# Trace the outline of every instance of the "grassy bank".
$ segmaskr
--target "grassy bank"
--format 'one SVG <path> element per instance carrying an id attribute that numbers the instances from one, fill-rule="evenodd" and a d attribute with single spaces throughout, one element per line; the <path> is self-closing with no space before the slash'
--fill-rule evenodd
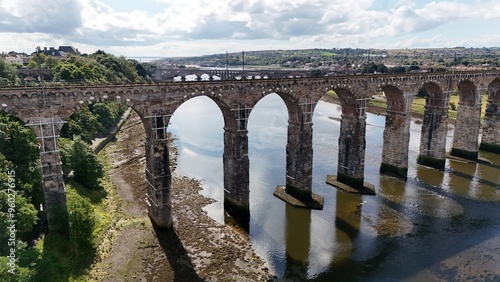
<path id="1" fill-rule="evenodd" d="M 37 242 L 36 247 L 39 256 L 34 271 L 33 281 L 91 281 L 88 271 L 94 262 L 102 258 L 109 251 L 113 237 L 113 231 L 123 219 L 120 210 L 121 203 L 114 187 L 107 174 L 99 180 L 101 189 L 92 190 L 74 181 L 69 181 L 66 185 L 69 227 L 66 235 L 55 232 L 48 232 Z M 104 165 L 106 173 L 109 168 L 106 154 L 102 153 L 98 155 L 99 159 Z"/>
<path id="2" fill-rule="evenodd" d="M 411 112 L 418 115 L 423 116 L 425 111 L 425 107 L 426 99 L 424 98 L 415 97 L 412 104 L 411 108 Z M 456 120 L 459 100 L 459 96 L 453 95 L 452 97 L 451 95 L 448 109 L 449 119 L 453 121 Z M 385 98 L 381 95 L 376 95 L 374 99 L 369 100 L 369 106 L 377 108 L 384 110 L 387 108 L 387 102 Z M 486 106 L 487 101 L 488 97 L 487 95 L 482 95 L 481 121 L 484 118 Z M 332 91 L 329 91 L 327 94 L 335 98 L 338 98 L 336 94 Z"/>

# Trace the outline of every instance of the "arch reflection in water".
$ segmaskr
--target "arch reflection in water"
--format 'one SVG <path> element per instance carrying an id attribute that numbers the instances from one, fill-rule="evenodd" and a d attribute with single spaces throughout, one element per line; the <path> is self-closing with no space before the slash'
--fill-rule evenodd
<path id="1" fill-rule="evenodd" d="M 223 163 L 222 165 L 224 121 L 221 113 L 217 105 L 210 98 L 202 96 L 191 99 L 179 107 L 172 116 L 170 120 L 169 130 L 176 139 L 175 144 L 179 150 L 176 170 L 178 174 L 196 178 L 202 181 L 202 185 L 203 189 L 201 193 L 205 196 L 215 200 L 213 203 L 203 208 L 209 215 L 220 223 L 224 223 L 224 218 L 223 205 L 224 201 L 223 178 Z M 200 155 L 203 155 L 203 161 L 198 161 Z"/>
<path id="2" fill-rule="evenodd" d="M 377 197 L 352 197 L 348 194 L 340 193 L 324 183 L 324 176 L 336 169 L 337 162 L 340 109 L 338 105 L 319 101 L 314 114 L 314 135 L 313 190 L 325 198 L 325 207 L 323 211 L 312 211 L 302 219 L 291 218 L 292 214 L 285 203 L 272 196 L 274 186 L 285 183 L 286 135 L 288 122 L 286 106 L 277 95 L 268 95 L 252 111 L 249 122 L 250 194 L 250 241 L 257 254 L 264 258 L 278 277 L 292 272 L 291 264 L 296 264 L 295 272 L 302 268 L 303 273 L 295 275 L 315 281 L 330 281 L 342 278 L 349 279 L 375 277 L 381 282 L 388 277 L 404 279 L 425 270 L 432 265 L 427 258 L 437 256 L 436 263 L 445 256 L 434 252 L 428 245 L 450 249 L 442 254 L 451 256 L 456 253 L 454 245 L 445 241 L 451 236 L 448 232 L 457 228 L 453 223 L 467 222 L 453 240 L 473 243 L 470 234 L 486 234 L 486 229 L 476 231 L 474 216 L 481 213 L 475 211 L 482 206 L 475 203 L 464 205 L 466 198 L 461 196 L 449 181 L 456 181 L 451 173 L 416 165 L 420 135 L 419 125 L 411 122 L 409 178 L 408 183 L 378 174 L 381 144 L 379 124 L 383 124 L 383 117 L 368 116 L 368 140 L 376 149 L 367 151 L 367 178 L 370 182 L 379 184 Z M 216 173 L 211 162 L 205 162 L 206 156 L 221 159 L 222 151 L 197 149 L 198 153 L 178 166 L 184 171 L 206 181 L 206 174 Z M 476 168 L 463 170 L 447 161 L 447 169 L 472 173 L 474 177 L 499 184 L 498 167 L 480 165 Z M 202 145 L 206 148 L 222 146 L 222 118 L 216 126 L 204 124 L 204 131 L 219 131 L 215 145 Z M 300 237 L 287 236 L 288 232 L 300 227 L 289 226 L 289 223 L 307 221 L 299 232 Z M 481 156 L 500 164 L 500 160 L 497 155 L 486 154 Z M 198 142 L 204 142 L 206 137 L 198 135 Z M 188 124 L 180 128 L 193 132 Z M 483 190 L 484 183 L 479 181 L 478 189 Z M 223 198 L 221 189 L 216 188 L 220 194 L 221 203 Z M 298 250 L 293 244 L 303 244 Z M 463 244 L 458 247 L 458 251 L 464 250 Z M 358 226 L 353 229 L 345 226 Z M 416 267 L 416 258 L 420 261 Z M 470 233 L 463 229 L 470 228 Z M 188 115 L 182 118 L 191 119 Z M 448 139 L 452 136 L 448 131 Z M 342 225 L 342 221 L 350 223 Z M 497 214 L 492 211 L 489 215 Z"/>

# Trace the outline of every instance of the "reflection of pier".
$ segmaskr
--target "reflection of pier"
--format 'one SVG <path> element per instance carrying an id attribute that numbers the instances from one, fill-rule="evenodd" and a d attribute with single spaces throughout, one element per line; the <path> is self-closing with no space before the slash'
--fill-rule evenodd
<path id="1" fill-rule="evenodd" d="M 125 104 L 135 110 L 141 118 L 146 132 L 146 167 L 145 172 L 148 185 L 146 198 L 149 206 L 149 214 L 155 224 L 162 228 L 172 228 L 170 156 L 167 145 L 166 134 L 170 119 L 178 107 L 191 98 L 206 95 L 219 107 L 224 120 L 224 149 L 223 162 L 224 184 L 224 206 L 230 213 L 242 215 L 243 220 L 248 219 L 249 207 L 248 119 L 255 105 L 268 94 L 275 93 L 284 101 L 288 111 L 288 131 L 286 151 L 286 182 L 282 192 L 302 203 L 315 202 L 320 204 L 320 197 L 312 192 L 312 142 L 313 134 L 312 117 L 316 104 L 329 91 L 334 91 L 339 98 L 342 109 L 341 125 L 338 142 L 339 153 L 336 180 L 358 192 L 362 192 L 364 181 L 366 118 L 367 103 L 376 92 L 385 91 L 387 99 L 387 115 L 384 133 L 381 172 L 394 174 L 406 179 L 408 163 L 409 115 L 413 97 L 422 87 L 428 95 L 422 129 L 418 163 L 443 169 L 446 156 L 445 148 L 448 117 L 447 113 L 449 96 L 454 90 L 458 90 L 460 99 L 451 154 L 476 161 L 479 148 L 478 140 L 480 124 L 481 89 L 488 89 L 488 103 L 482 127 L 481 149 L 500 153 L 500 71 L 453 73 L 321 77 L 317 78 L 305 77 L 304 73 L 280 72 L 277 80 L 278 71 L 258 71 L 262 79 L 221 80 L 118 85 L 67 85 L 47 86 L 44 90 L 33 87 L 0 88 L 0 105 L 2 110 L 15 116 L 34 127 L 40 120 L 51 121 L 43 126 L 42 130 L 34 129 L 39 139 L 47 138 L 46 131 L 50 131 L 51 136 L 59 136 L 60 125 L 77 109 L 91 103 L 113 101 Z M 65 194 L 58 148 L 54 142 L 54 151 L 41 152 L 42 165 L 51 171 L 50 179 L 44 177 L 44 191 L 47 212 L 53 215 L 65 209 Z M 196 74 L 207 73 L 223 75 L 224 70 L 203 70 Z M 174 73 L 175 77 L 194 73 L 191 69 L 183 73 Z M 48 215 L 50 228 L 54 228 L 53 223 Z M 245 71 L 245 75 L 253 75 L 252 71 Z M 232 75 L 244 74 L 236 70 Z"/>
<path id="2" fill-rule="evenodd" d="M 284 275 L 284 278 L 299 278 L 301 282 L 308 279 L 300 276 L 307 272 L 309 263 L 309 256 L 311 241 L 311 211 L 306 209 L 299 209 L 290 205 L 286 205 L 286 267 Z"/>
<path id="3" fill-rule="evenodd" d="M 251 69 L 245 70 L 229 70 L 215 69 L 211 70 L 209 69 L 205 70 L 201 69 L 184 69 L 155 69 L 153 73 L 153 79 L 156 81 L 174 81 L 176 78 L 181 81 L 189 80 L 188 76 L 195 76 L 194 81 L 213 80 L 240 80 L 244 78 L 248 80 L 269 79 L 286 78 L 307 77 L 310 73 L 310 71 L 291 70 L 255 70 Z"/>

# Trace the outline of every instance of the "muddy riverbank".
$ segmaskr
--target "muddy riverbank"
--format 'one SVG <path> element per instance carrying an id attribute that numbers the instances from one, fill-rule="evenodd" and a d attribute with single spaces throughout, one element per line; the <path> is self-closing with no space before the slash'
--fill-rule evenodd
<path id="1" fill-rule="evenodd" d="M 202 209 L 205 205 L 210 204 L 212 200 L 203 196 L 199 193 L 201 189 L 199 181 L 173 173 L 173 213 L 175 230 L 169 231 L 158 230 L 153 227 L 147 215 L 147 208 L 145 200 L 146 190 L 146 182 L 144 176 L 145 161 L 144 150 L 144 130 L 141 122 L 136 114 L 132 113 L 123 126 L 115 142 L 111 143 L 104 149 L 108 157 L 111 167 L 109 174 L 111 181 L 116 185 L 116 194 L 109 193 L 117 203 L 119 211 L 116 216 L 121 218 L 109 229 L 108 235 L 100 245 L 107 244 L 109 250 L 102 253 L 90 272 L 91 279 L 101 281 L 265 281 L 273 278 L 262 259 L 255 254 L 249 242 L 247 235 L 230 226 L 218 223 L 208 216 Z M 170 154 L 175 155 L 175 148 Z"/>

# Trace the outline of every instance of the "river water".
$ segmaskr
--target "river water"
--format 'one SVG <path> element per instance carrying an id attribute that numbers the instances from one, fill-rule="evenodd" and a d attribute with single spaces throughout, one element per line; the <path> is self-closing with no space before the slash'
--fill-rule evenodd
<path id="1" fill-rule="evenodd" d="M 481 152 L 479 156 L 494 162 L 492 166 L 447 160 L 445 172 L 416 165 L 420 136 L 420 125 L 412 121 L 411 129 L 408 182 L 379 174 L 385 117 L 367 114 L 365 180 L 376 187 L 377 196 L 364 196 L 348 194 L 326 184 L 326 174 L 336 174 L 341 109 L 339 105 L 320 101 L 315 109 L 313 119 L 313 192 L 324 197 L 324 209 L 311 211 L 292 207 L 272 195 L 276 186 L 285 184 L 285 154 L 288 117 L 286 107 L 279 96 L 272 94 L 262 99 L 251 112 L 248 125 L 250 169 L 250 243 L 281 281 L 429 281 L 500 280 L 500 155 Z M 179 150 L 177 173 L 202 180 L 203 194 L 217 201 L 204 209 L 218 222 L 224 223 L 222 162 L 223 146 L 223 117 L 215 103 L 206 97 L 198 97 L 185 102 L 172 116 L 169 129 L 176 137 Z M 449 130 L 447 145 L 449 150 L 453 131 Z"/>

